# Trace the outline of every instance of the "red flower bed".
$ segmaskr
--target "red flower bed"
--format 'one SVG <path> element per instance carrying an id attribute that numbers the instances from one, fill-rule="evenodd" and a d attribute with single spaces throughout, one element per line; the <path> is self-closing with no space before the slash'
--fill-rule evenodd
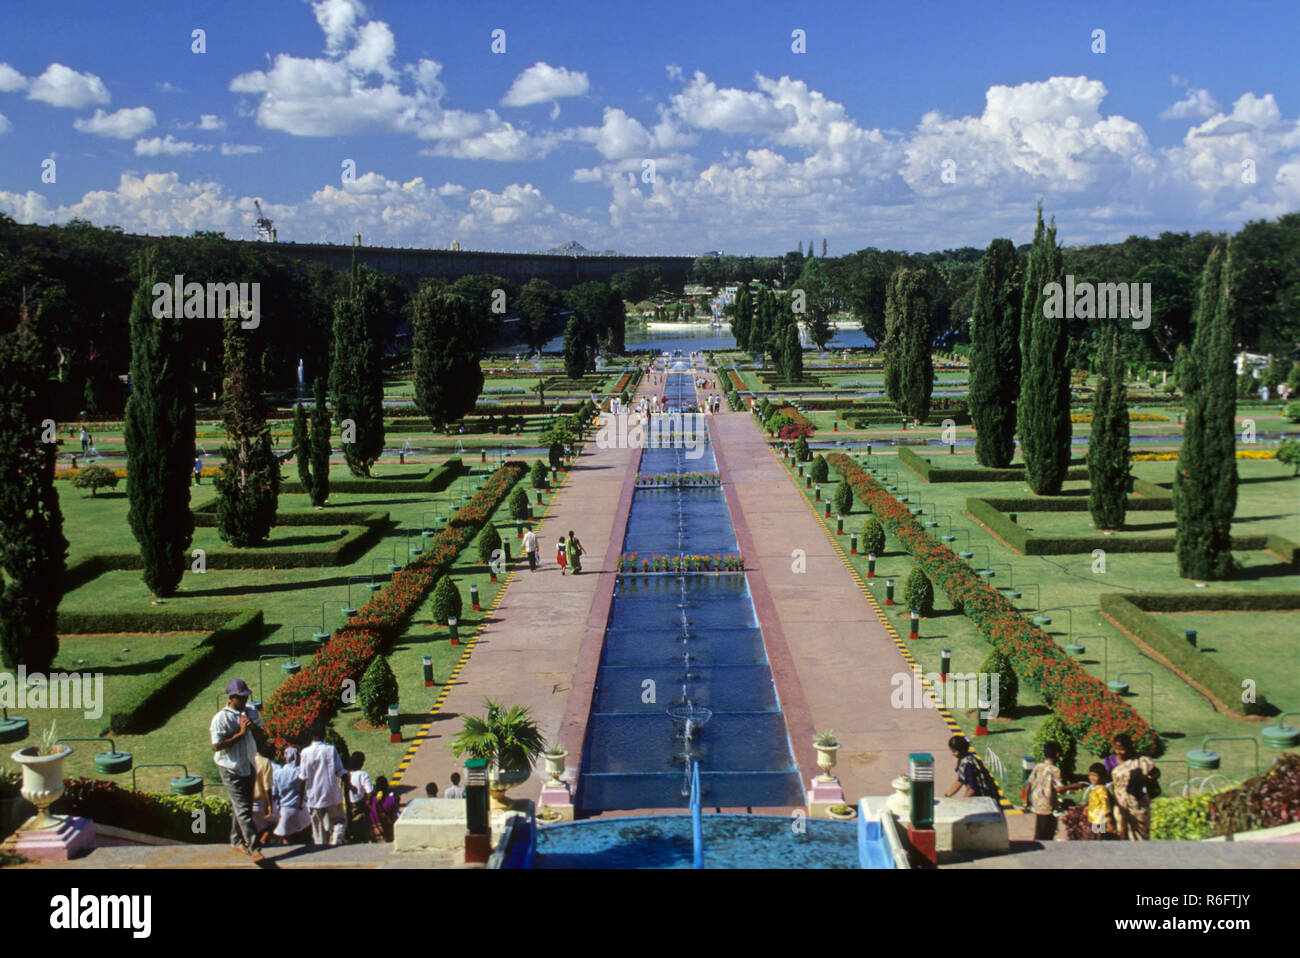
<path id="1" fill-rule="evenodd" d="M 739 373 L 734 369 L 728 369 L 727 373 L 731 380 L 736 390 L 740 390 L 743 391 L 748 389 Z"/>
<path id="2" fill-rule="evenodd" d="M 400 571 L 318 650 L 311 663 L 286 680 L 265 702 L 264 718 L 267 731 L 278 750 L 300 741 L 314 721 L 328 717 L 342 704 L 341 695 L 347 680 L 357 681 L 380 649 L 403 629 L 460 552 L 471 545 L 482 524 L 492 515 L 515 483 L 527 473 L 527 467 L 520 461 L 511 461 L 498 468 L 446 528 L 433 537 L 424 552 Z"/>
<path id="3" fill-rule="evenodd" d="M 815 431 L 815 425 L 795 407 L 788 405 L 777 408 L 777 413 L 786 415 L 795 421 L 795 425 L 783 427 L 779 436 L 784 440 L 792 441 L 802 438 L 807 438 L 813 435 Z"/>
<path id="4" fill-rule="evenodd" d="M 835 452 L 827 457 L 832 468 L 849 481 L 857 497 L 870 507 L 909 554 L 915 558 L 937 588 L 941 588 L 977 627 L 989 642 L 1009 657 L 1019 679 L 1034 686 L 1075 735 L 1078 742 L 1097 755 L 1109 754 L 1112 736 L 1127 731 L 1139 751 L 1154 754 L 1162 746 L 1154 730 L 1130 707 L 1055 645 L 1050 636 L 1034 625 L 951 549 L 931 538 L 910 511 L 846 454 Z"/>

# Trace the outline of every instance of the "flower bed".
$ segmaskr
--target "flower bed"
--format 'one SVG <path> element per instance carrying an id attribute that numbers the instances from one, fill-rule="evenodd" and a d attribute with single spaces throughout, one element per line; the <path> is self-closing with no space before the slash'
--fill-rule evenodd
<path id="1" fill-rule="evenodd" d="M 1170 417 L 1161 414 L 1141 413 L 1129 411 L 1128 418 L 1130 422 L 1168 422 Z M 1093 418 L 1093 413 L 1075 413 L 1070 415 L 1070 419 L 1072 423 L 1090 423 Z"/>
<path id="2" fill-rule="evenodd" d="M 1130 454 L 1130 458 L 1135 461 L 1175 461 L 1179 459 L 1179 454 L 1176 450 L 1166 452 L 1134 452 Z M 1235 451 L 1235 458 L 1239 460 L 1265 460 L 1276 459 L 1276 449 L 1239 450 Z"/>
<path id="3" fill-rule="evenodd" d="M 744 570 L 744 559 L 739 553 L 717 554 L 686 554 L 641 556 L 636 552 L 619 554 L 617 570 L 622 573 L 733 572 L 739 572 Z"/>
<path id="4" fill-rule="evenodd" d="M 264 714 L 267 731 L 278 749 L 299 742 L 315 720 L 327 718 L 338 708 L 345 681 L 358 681 L 374 656 L 408 624 L 409 620 L 450 567 L 458 553 L 471 545 L 478 531 L 505 498 L 510 489 L 529 471 L 523 463 L 514 459 L 495 470 L 469 502 L 453 518 L 447 528 L 434 535 L 424 553 L 399 572 L 320 648 L 311 664 L 283 682 L 265 703 Z"/>
<path id="5" fill-rule="evenodd" d="M 812 436 L 816 430 L 815 425 L 801 412 L 792 405 L 782 405 L 775 410 L 775 415 L 784 415 L 793 420 L 795 424 L 783 427 L 779 434 L 781 439 L 791 441 Z"/>
<path id="6" fill-rule="evenodd" d="M 728 368 L 727 373 L 735 390 L 740 391 L 748 391 L 748 387 L 745 384 L 743 379 L 739 374 L 735 368 Z"/>
<path id="7" fill-rule="evenodd" d="M 1051 709 L 1059 715 L 1080 743 L 1097 755 L 1109 754 L 1112 736 L 1120 732 L 1129 733 L 1140 752 L 1153 753 L 1162 746 L 1155 732 L 1132 708 L 1056 646 L 1051 637 L 1028 621 L 1014 606 L 947 547 L 931 538 L 906 506 L 892 496 L 846 454 L 836 452 L 827 457 L 830 465 L 851 484 L 859 501 L 865 502 L 931 579 L 976 626 L 990 644 L 1009 657 L 1019 679 L 1037 689 Z"/>
<path id="8" fill-rule="evenodd" d="M 721 485 L 721 476 L 716 473 L 706 473 L 690 472 L 688 473 L 649 474 L 638 475 L 635 483 L 639 487 L 660 487 L 665 488 L 688 487 L 716 487 Z"/>

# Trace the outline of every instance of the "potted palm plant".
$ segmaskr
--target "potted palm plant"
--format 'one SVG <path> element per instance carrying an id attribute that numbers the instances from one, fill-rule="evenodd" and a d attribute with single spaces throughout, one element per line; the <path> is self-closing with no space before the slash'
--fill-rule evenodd
<path id="1" fill-rule="evenodd" d="M 519 705 L 505 707 L 495 700 L 486 699 L 486 716 L 462 716 L 463 727 L 449 745 L 458 758 L 467 752 L 470 757 L 487 759 L 488 765 L 489 790 L 495 809 L 510 809 L 505 795 L 508 789 L 527 780 L 530 774 L 532 762 L 543 752 L 546 744 L 527 707 Z"/>
<path id="2" fill-rule="evenodd" d="M 39 744 L 22 748 L 12 753 L 11 758 L 24 767 L 20 792 L 21 796 L 36 806 L 38 813 L 31 829 L 36 830 L 54 828 L 59 824 L 58 819 L 49 815 L 48 809 L 64 792 L 62 769 L 64 759 L 74 751 L 70 746 L 58 743 L 57 723 L 52 721 L 41 737 Z"/>
<path id="3" fill-rule="evenodd" d="M 836 754 L 840 746 L 833 730 L 826 729 L 817 733 L 813 743 L 817 753 L 817 764 L 823 773 L 819 780 L 826 782 L 833 781 L 832 770 L 836 763 Z"/>

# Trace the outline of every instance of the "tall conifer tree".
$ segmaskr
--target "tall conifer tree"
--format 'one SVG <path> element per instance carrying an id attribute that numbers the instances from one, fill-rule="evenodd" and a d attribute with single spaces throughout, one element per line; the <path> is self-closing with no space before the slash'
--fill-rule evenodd
<path id="1" fill-rule="evenodd" d="M 311 499 L 313 506 L 320 507 L 324 506 L 329 497 L 330 485 L 331 425 L 327 392 L 327 375 L 318 375 L 314 383 L 315 401 L 311 416 L 310 445 L 312 481 Z"/>
<path id="2" fill-rule="evenodd" d="M 359 274 L 355 271 L 350 294 L 335 300 L 330 383 L 335 412 L 340 424 L 340 436 L 346 461 L 353 475 L 367 477 L 382 452 L 384 443 L 382 346 L 377 325 L 381 305 L 378 285 L 372 273 L 366 272 Z"/>
<path id="3" fill-rule="evenodd" d="M 976 429 L 975 453 L 978 462 L 986 467 L 1003 468 L 1010 464 L 1015 453 L 1016 408 L 1019 392 L 1021 361 L 1019 337 L 1021 317 L 1022 276 L 1014 246 L 1009 239 L 994 239 L 982 259 L 976 284 L 971 329 L 970 387 L 969 396 L 972 421 Z"/>
<path id="4" fill-rule="evenodd" d="M 473 411 L 484 384 L 477 342 L 463 333 L 473 324 L 470 303 L 459 295 L 442 293 L 427 287 L 419 291 L 415 302 L 412 340 L 416 403 L 437 431 Z"/>
<path id="5" fill-rule="evenodd" d="M 307 408 L 299 401 L 295 406 L 292 440 L 292 448 L 300 483 L 304 493 L 313 496 L 313 480 L 311 472 L 311 452 Z"/>
<path id="6" fill-rule="evenodd" d="M 1180 575 L 1185 578 L 1216 580 L 1232 575 L 1231 526 L 1237 499 L 1237 477 L 1234 425 L 1236 399 L 1234 306 L 1231 285 L 1231 243 L 1225 250 L 1214 249 L 1204 267 L 1196 309 L 1195 333 L 1190 351 L 1180 347 L 1176 374 L 1187 412 L 1173 489 L 1173 503 L 1176 516 L 1176 555 Z"/>
<path id="7" fill-rule="evenodd" d="M 934 373 L 931 349 L 931 321 L 934 308 L 932 293 L 934 286 L 926 270 L 900 266 L 891 277 L 887 292 L 886 306 L 885 379 L 887 396 L 902 414 L 911 418 L 919 425 L 928 416 L 933 386 Z"/>
<path id="8" fill-rule="evenodd" d="M 1046 287 L 1055 283 L 1063 290 L 1064 272 L 1062 253 L 1057 243 L 1054 221 L 1044 229 L 1040 205 L 1022 300 L 1021 335 L 1022 365 L 1017 418 L 1028 487 L 1037 495 L 1053 495 L 1060 492 L 1068 471 L 1071 452 L 1071 428 L 1069 398 L 1068 330 L 1061 306 L 1063 295 L 1058 293 L 1055 303 L 1050 302 Z"/>
<path id="9" fill-rule="evenodd" d="M 1092 416 L 1088 455 L 1089 506 L 1095 527 L 1104 530 L 1119 530 L 1124 524 L 1130 479 L 1130 437 L 1124 365 L 1119 353 L 1118 334 L 1114 326 L 1110 324 L 1103 333 L 1101 378 L 1092 400 Z"/>
<path id="10" fill-rule="evenodd" d="M 43 422 L 51 405 L 49 357 L 42 345 L 46 338 L 38 335 L 24 295 L 17 328 L 0 338 L 0 663 L 8 670 L 24 664 L 31 672 L 48 673 L 58 651 L 57 610 L 61 598 L 68 542 L 62 533 L 63 521 L 54 482 L 56 443 L 43 441 Z"/>
<path id="11" fill-rule="evenodd" d="M 186 568 L 195 525 L 190 506 L 190 487 L 195 451 L 194 386 L 186 344 L 185 320 L 179 303 L 173 303 L 173 317 L 154 318 L 152 306 L 154 281 L 171 282 L 173 270 L 160 268 L 155 251 L 147 250 L 138 261 L 140 280 L 134 295 L 129 320 L 132 356 L 130 366 L 131 393 L 126 405 L 124 426 L 127 466 L 128 523 L 141 548 L 144 582 L 157 597 L 173 595 Z"/>
<path id="12" fill-rule="evenodd" d="M 744 351 L 748 349 L 749 337 L 752 329 L 754 306 L 748 284 L 741 284 L 736 296 L 732 326 L 732 332 L 739 350 Z"/>
<path id="13" fill-rule="evenodd" d="M 225 462 L 213 482 L 217 492 L 217 527 L 221 539 L 237 547 L 256 546 L 265 541 L 274 525 L 280 484 L 280 465 L 272 447 L 271 432 L 263 399 L 260 365 L 255 354 L 251 331 L 244 330 L 237 315 L 232 314 L 224 320 L 225 336 L 223 367 L 223 420 L 229 441 L 224 449 Z"/>

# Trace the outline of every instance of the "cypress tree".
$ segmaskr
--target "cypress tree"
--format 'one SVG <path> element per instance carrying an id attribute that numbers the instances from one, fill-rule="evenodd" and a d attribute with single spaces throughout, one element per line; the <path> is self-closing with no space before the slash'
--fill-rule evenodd
<path id="1" fill-rule="evenodd" d="M 462 331 L 474 328 L 469 301 L 458 295 L 441 293 L 427 286 L 418 292 L 414 308 L 412 339 L 416 403 L 437 431 L 473 411 L 484 384 L 477 342 Z"/>
<path id="2" fill-rule="evenodd" d="M 312 481 L 311 500 L 314 507 L 322 507 L 329 497 L 330 484 L 331 426 L 327 393 L 327 377 L 318 375 L 315 380 L 315 404 L 311 415 L 310 446 Z"/>
<path id="3" fill-rule="evenodd" d="M 582 321 L 578 316 L 574 315 L 568 320 L 564 332 L 562 350 L 562 356 L 566 377 L 572 380 L 578 379 L 585 373 L 587 366 L 588 347 Z"/>
<path id="4" fill-rule="evenodd" d="M 311 456 L 307 410 L 300 401 L 295 407 L 292 443 L 293 455 L 296 462 L 299 479 L 303 492 L 309 495 L 314 501 L 313 482 L 311 471 Z"/>
<path id="5" fill-rule="evenodd" d="M 331 393 L 341 430 L 340 435 L 346 461 L 354 476 L 367 477 L 382 451 L 384 443 L 382 363 L 382 345 L 379 340 L 377 319 L 380 311 L 380 294 L 373 274 L 366 273 L 354 278 L 350 295 L 337 298 L 334 305 L 333 348 L 330 378 Z"/>
<path id="6" fill-rule="evenodd" d="M 1237 476 L 1234 427 L 1236 388 L 1234 363 L 1235 335 L 1231 281 L 1231 242 L 1225 250 L 1215 249 L 1204 266 L 1196 310 L 1195 332 L 1190 350 L 1179 349 L 1176 375 L 1187 411 L 1172 495 L 1176 519 L 1176 554 L 1180 577 L 1214 580 L 1229 578 L 1234 566 L 1231 550 L 1231 524 L 1237 500 Z"/>
<path id="7" fill-rule="evenodd" d="M 925 270 L 899 266 L 892 275 L 887 292 L 886 305 L 885 378 L 887 395 L 902 414 L 912 418 L 918 426 L 929 413 L 934 375 L 931 347 L 932 284 Z"/>
<path id="8" fill-rule="evenodd" d="M 1033 244 L 1030 251 L 1022 302 L 1021 329 L 1022 368 L 1017 416 L 1028 487 L 1037 495 L 1052 495 L 1060 492 L 1069 467 L 1071 430 L 1069 402 L 1068 330 L 1063 309 L 1064 268 L 1061 250 L 1057 244 L 1054 221 L 1044 229 L 1040 205 Z M 1056 283 L 1055 294 L 1047 289 Z"/>
<path id="9" fill-rule="evenodd" d="M 802 347 L 797 324 L 791 323 L 786 326 L 781 335 L 779 352 L 782 378 L 791 382 L 800 382 L 802 378 L 803 363 L 802 358 Z"/>
<path id="10" fill-rule="evenodd" d="M 754 306 L 748 285 L 743 283 L 737 293 L 734 308 L 734 314 L 732 324 L 732 332 L 739 350 L 747 351 L 753 322 Z"/>
<path id="11" fill-rule="evenodd" d="M 274 525 L 280 484 L 280 466 L 272 447 L 271 430 L 265 414 L 260 367 L 251 347 L 251 333 L 241 328 L 239 319 L 233 314 L 225 319 L 223 398 L 224 425 L 230 441 L 223 450 L 225 461 L 214 481 L 217 497 L 217 528 L 221 539 L 237 547 L 256 546 L 265 541 Z"/>
<path id="12" fill-rule="evenodd" d="M 1003 468 L 1010 464 L 1015 454 L 1016 407 L 1019 391 L 1021 360 L 1019 337 L 1021 314 L 1022 279 L 1014 246 L 1009 239 L 995 239 L 990 244 L 981 262 L 975 290 L 971 334 L 970 381 L 969 397 L 972 421 L 976 429 L 975 454 L 978 462 L 986 467 Z"/>
<path id="13" fill-rule="evenodd" d="M 1089 494 L 1089 508 L 1096 528 L 1104 530 L 1118 530 L 1124 525 L 1130 468 L 1129 449 L 1130 435 L 1123 362 L 1119 354 L 1117 331 L 1112 324 L 1103 333 L 1101 378 L 1093 397 L 1091 432 L 1088 454 Z"/>
<path id="14" fill-rule="evenodd" d="M 152 309 L 152 289 L 156 280 L 171 281 L 173 271 L 160 269 L 155 252 L 149 249 L 139 261 L 140 282 L 134 295 L 129 321 L 132 354 L 130 366 L 131 392 L 124 415 L 124 436 L 127 458 L 128 523 L 141 548 L 144 582 L 157 597 L 173 595 L 183 575 L 193 537 L 194 522 L 190 507 L 190 486 L 195 450 L 194 389 L 185 341 L 185 319 L 180 315 L 155 318 Z M 173 304 L 172 313 L 180 314 L 179 304 Z"/>
<path id="15" fill-rule="evenodd" d="M 0 664 L 11 670 L 24 663 L 31 672 L 48 673 L 58 651 L 57 610 L 61 598 L 68 542 L 62 533 L 62 517 L 54 482 L 56 443 L 42 441 L 43 422 L 50 407 L 48 357 L 41 354 L 44 337 L 38 336 L 24 294 L 18 326 L 0 339 L 0 587 Z"/>

